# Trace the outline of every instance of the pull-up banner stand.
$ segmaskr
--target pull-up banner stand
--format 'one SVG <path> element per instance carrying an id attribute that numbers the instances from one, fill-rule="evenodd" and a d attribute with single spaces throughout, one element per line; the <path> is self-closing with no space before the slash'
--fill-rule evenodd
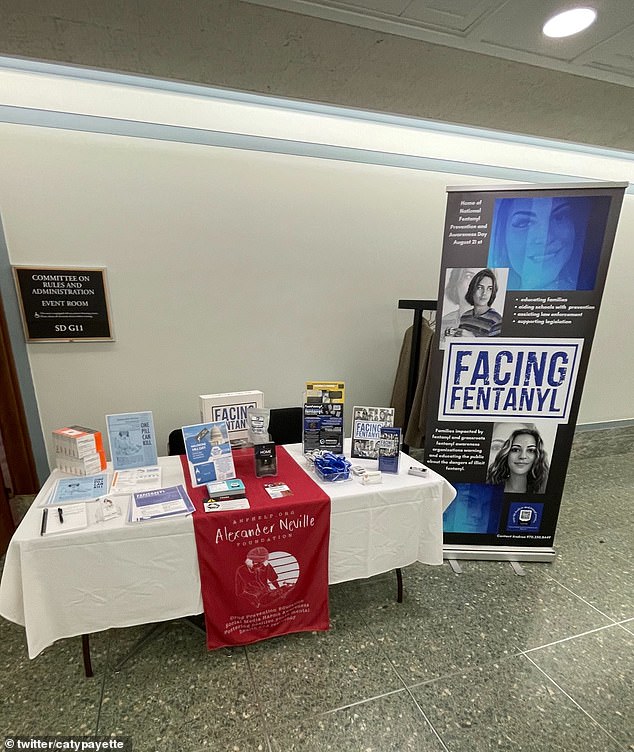
<path id="1" fill-rule="evenodd" d="M 570 185 L 467 187 L 449 188 L 439 291 L 439 316 L 432 354 L 425 462 L 449 480 L 458 494 L 444 514 L 445 558 L 549 561 L 554 558 L 553 542 L 579 406 L 621 205 L 627 184 L 586 183 Z"/>

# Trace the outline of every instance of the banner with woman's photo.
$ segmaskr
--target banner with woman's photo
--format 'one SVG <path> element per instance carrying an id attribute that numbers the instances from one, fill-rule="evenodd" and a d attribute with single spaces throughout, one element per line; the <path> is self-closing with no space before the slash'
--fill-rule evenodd
<path id="1" fill-rule="evenodd" d="M 450 558 L 507 558 L 547 560 L 553 557 L 553 542 L 580 401 L 624 191 L 627 184 L 586 183 L 572 185 L 479 187 L 449 189 L 444 233 L 437 327 L 432 352 L 428 419 L 425 442 L 425 463 L 448 479 L 459 493 L 444 515 L 445 551 Z"/>

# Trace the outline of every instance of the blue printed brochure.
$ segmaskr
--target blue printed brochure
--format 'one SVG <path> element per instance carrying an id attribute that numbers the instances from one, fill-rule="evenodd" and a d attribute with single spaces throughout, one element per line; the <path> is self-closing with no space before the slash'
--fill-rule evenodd
<path id="1" fill-rule="evenodd" d="M 385 426 L 380 428 L 380 436 L 378 448 L 378 468 L 380 472 L 395 473 L 399 472 L 400 449 L 401 441 L 401 429 Z"/>
<path id="2" fill-rule="evenodd" d="M 201 486 L 214 481 L 220 481 L 235 478 L 235 470 L 226 420 L 186 426 L 182 428 L 183 436 L 189 467 L 191 482 L 193 486 Z"/>
<path id="3" fill-rule="evenodd" d="M 129 522 L 135 522 L 189 514 L 194 511 L 194 506 L 182 484 L 177 486 L 169 487 L 146 491 L 142 491 L 132 494 L 129 512 Z"/>
<path id="4" fill-rule="evenodd" d="M 152 412 L 146 412 L 115 414 L 106 416 L 108 436 L 113 466 L 114 470 L 125 470 L 139 467 L 156 466 L 158 462 Z"/>
<path id="5" fill-rule="evenodd" d="M 108 477 L 106 473 L 89 476 L 81 476 L 65 477 L 58 480 L 51 494 L 47 500 L 44 506 L 55 506 L 70 503 L 75 503 L 85 501 L 94 501 L 107 494 L 109 490 Z"/>

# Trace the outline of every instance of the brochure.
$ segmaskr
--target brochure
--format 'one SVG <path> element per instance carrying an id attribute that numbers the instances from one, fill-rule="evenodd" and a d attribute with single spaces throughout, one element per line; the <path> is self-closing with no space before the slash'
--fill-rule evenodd
<path id="1" fill-rule="evenodd" d="M 127 470 L 115 470 L 110 489 L 110 494 L 114 495 L 119 494 L 128 494 L 136 491 L 157 489 L 161 487 L 161 470 L 160 466 L 157 465 L 148 467 L 134 468 Z"/>
<path id="2" fill-rule="evenodd" d="M 344 436 L 343 419 L 345 388 L 345 381 L 307 381 L 304 396 L 304 404 L 303 449 L 304 453 L 316 450 L 324 449 L 337 453 L 343 453 L 343 440 Z"/>
<path id="3" fill-rule="evenodd" d="M 383 427 L 380 430 L 379 452 L 378 461 L 379 472 L 398 473 L 399 471 L 400 448 L 401 442 L 401 428 Z"/>
<path id="4" fill-rule="evenodd" d="M 235 470 L 226 421 L 220 421 L 184 426 L 182 429 L 192 485 L 199 486 L 212 482 L 235 478 Z"/>
<path id="5" fill-rule="evenodd" d="M 93 501 L 109 493 L 108 478 L 106 472 L 91 476 L 76 476 L 68 478 L 62 478 L 57 481 L 52 492 L 46 501 L 44 506 L 55 506 L 83 501 Z"/>
<path id="6" fill-rule="evenodd" d="M 146 412 L 115 414 L 106 416 L 108 436 L 113 466 L 114 470 L 122 470 L 141 467 L 156 466 L 158 459 L 152 412 Z"/>
<path id="7" fill-rule="evenodd" d="M 394 408 L 381 407 L 353 406 L 351 454 L 351 458 L 377 459 L 379 451 L 380 430 L 382 426 L 392 427 L 394 422 Z"/>
<path id="8" fill-rule="evenodd" d="M 194 506 L 186 491 L 182 485 L 132 493 L 131 498 L 128 521 L 135 522 L 189 514 L 194 511 Z"/>
<path id="9" fill-rule="evenodd" d="M 280 482 L 273 483 L 267 483 L 263 485 L 266 491 L 271 498 L 279 498 L 293 495 L 293 493 L 286 483 Z"/>
<path id="10" fill-rule="evenodd" d="M 66 533 L 86 528 L 88 525 L 87 504 L 83 502 L 60 506 L 56 509 L 45 507 L 42 511 L 42 518 L 40 534 L 45 535 Z"/>

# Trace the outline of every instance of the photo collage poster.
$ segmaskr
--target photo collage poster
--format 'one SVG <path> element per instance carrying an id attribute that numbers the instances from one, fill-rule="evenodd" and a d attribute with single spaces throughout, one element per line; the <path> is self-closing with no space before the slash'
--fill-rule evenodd
<path id="1" fill-rule="evenodd" d="M 444 541 L 446 546 L 500 546 L 516 548 L 552 548 L 580 400 L 624 192 L 625 184 L 590 183 L 573 185 L 449 189 L 444 232 L 437 325 L 431 360 L 429 415 L 425 440 L 425 463 L 454 484 L 458 494 L 444 514 Z"/>

